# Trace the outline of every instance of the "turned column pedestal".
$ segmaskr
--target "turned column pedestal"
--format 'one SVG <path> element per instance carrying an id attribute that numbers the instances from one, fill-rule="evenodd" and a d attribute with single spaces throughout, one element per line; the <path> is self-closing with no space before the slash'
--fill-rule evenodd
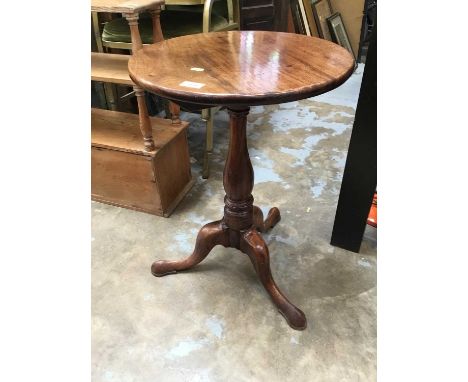
<path id="1" fill-rule="evenodd" d="M 236 248 L 248 255 L 260 280 L 280 312 L 292 328 L 300 330 L 305 329 L 307 325 L 306 318 L 303 312 L 292 304 L 279 289 L 272 276 L 269 261 L 269 253 L 267 245 L 260 233 L 274 226 L 280 219 L 280 211 L 275 207 L 271 209 L 265 222 L 261 209 L 253 205 L 253 197 L 251 193 L 254 185 L 254 174 L 247 147 L 246 130 L 246 121 L 249 110 L 248 108 L 232 109 L 228 109 L 230 116 L 230 144 L 223 177 L 224 188 L 226 193 L 225 198 L 224 215 L 221 220 L 209 223 L 202 227 L 197 237 L 194 251 L 190 256 L 182 260 L 174 261 L 159 260 L 153 263 L 151 269 L 152 274 L 159 277 L 190 269 L 202 261 L 216 245 Z"/>

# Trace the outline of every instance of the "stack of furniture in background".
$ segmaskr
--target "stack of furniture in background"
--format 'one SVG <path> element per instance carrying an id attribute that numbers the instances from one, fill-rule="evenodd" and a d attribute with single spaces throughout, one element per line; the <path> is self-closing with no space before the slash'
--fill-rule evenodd
<path id="1" fill-rule="evenodd" d="M 240 0 L 240 14 L 241 30 L 260 30 L 286 32 L 287 31 L 287 22 L 289 6 L 289 0 Z"/>
<path id="2" fill-rule="evenodd" d="M 91 72 L 91 80 L 133 86 L 138 105 L 138 115 L 110 110 L 91 108 L 92 143 L 92 196 L 93 200 L 162 216 L 168 216 L 193 184 L 186 132 L 189 123 L 180 121 L 177 105 L 171 103 L 172 120 L 153 117 L 149 117 L 143 89 L 134 85 L 128 74 L 128 55 L 100 53 L 92 53 Z M 122 13 L 128 24 L 131 36 L 131 50 L 136 51 L 143 46 L 138 25 L 139 14 L 145 11 L 151 12 L 152 31 L 154 42 L 163 40 L 160 24 L 161 0 L 92 0 L 91 9 L 95 16 L 98 12 Z"/>
<path id="3" fill-rule="evenodd" d="M 164 39 L 168 39 L 191 34 L 233 30 L 239 30 L 239 6 L 237 0 L 166 0 L 165 5 L 160 17 L 161 28 Z M 105 23 L 102 34 L 102 43 L 104 47 L 118 49 L 131 49 L 131 31 L 124 17 L 120 17 Z M 206 122 L 206 139 L 203 168 L 203 178 L 209 178 L 209 165 L 213 147 L 213 115 L 220 108 L 207 108 L 199 110 L 192 105 L 184 105 L 186 110 L 193 112 L 201 112 L 202 119 Z M 151 44 L 156 41 L 154 37 L 154 23 L 148 12 L 141 15 L 139 27 L 143 44 Z"/>
<path id="4" fill-rule="evenodd" d="M 365 6 L 365 0 L 290 0 L 290 5 L 288 25 L 289 31 L 321 38 L 337 43 L 349 51 L 355 58 L 359 58 L 359 54 L 361 34 L 361 28 Z"/>
<path id="5" fill-rule="evenodd" d="M 369 35 L 368 30 L 372 29 L 377 0 L 251 0 L 240 0 L 240 20 L 241 30 L 263 30 L 295 33 L 308 35 L 333 41 L 344 47 L 355 56 L 357 62 L 362 62 L 362 57 L 365 53 L 366 44 Z M 329 22 L 328 17 L 334 22 L 331 26 Z"/>

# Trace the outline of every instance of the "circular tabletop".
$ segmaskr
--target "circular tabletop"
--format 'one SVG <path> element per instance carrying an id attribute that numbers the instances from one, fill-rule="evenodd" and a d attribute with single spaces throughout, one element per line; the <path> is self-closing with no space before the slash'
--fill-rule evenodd
<path id="1" fill-rule="evenodd" d="M 248 106 L 283 103 L 297 100 L 321 94 L 337 87 L 347 80 L 353 71 L 355 62 L 352 56 L 347 50 L 336 44 L 319 38 L 289 33 L 258 31 L 230 31 L 197 34 L 180 37 L 145 46 L 134 54 L 129 60 L 129 74 L 133 81 L 144 89 L 173 100 L 209 106 L 220 105 L 241 105 Z"/>

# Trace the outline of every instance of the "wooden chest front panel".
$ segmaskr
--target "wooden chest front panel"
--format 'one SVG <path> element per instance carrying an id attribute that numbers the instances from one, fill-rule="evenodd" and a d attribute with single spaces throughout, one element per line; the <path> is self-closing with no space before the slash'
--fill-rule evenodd
<path id="1" fill-rule="evenodd" d="M 102 201 L 108 203 L 123 206 L 142 211 L 158 214 L 162 214 L 162 207 L 160 197 L 155 182 L 153 164 L 153 158 L 146 156 L 125 152 L 107 149 L 92 147 L 92 195 L 94 200 Z"/>
<path id="2" fill-rule="evenodd" d="M 175 196 L 180 194 L 191 181 L 192 177 L 191 174 L 190 159 L 187 141 L 186 130 L 179 134 L 168 144 L 158 152 L 154 162 L 155 172 L 160 198 L 165 213 L 175 200 Z"/>

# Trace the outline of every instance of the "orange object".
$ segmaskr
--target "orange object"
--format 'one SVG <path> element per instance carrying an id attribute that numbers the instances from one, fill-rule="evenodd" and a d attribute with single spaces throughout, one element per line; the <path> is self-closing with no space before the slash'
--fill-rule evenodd
<path id="1" fill-rule="evenodd" d="M 368 224 L 374 227 L 377 227 L 377 192 L 375 192 L 370 210 L 367 221 L 367 225 Z"/>

